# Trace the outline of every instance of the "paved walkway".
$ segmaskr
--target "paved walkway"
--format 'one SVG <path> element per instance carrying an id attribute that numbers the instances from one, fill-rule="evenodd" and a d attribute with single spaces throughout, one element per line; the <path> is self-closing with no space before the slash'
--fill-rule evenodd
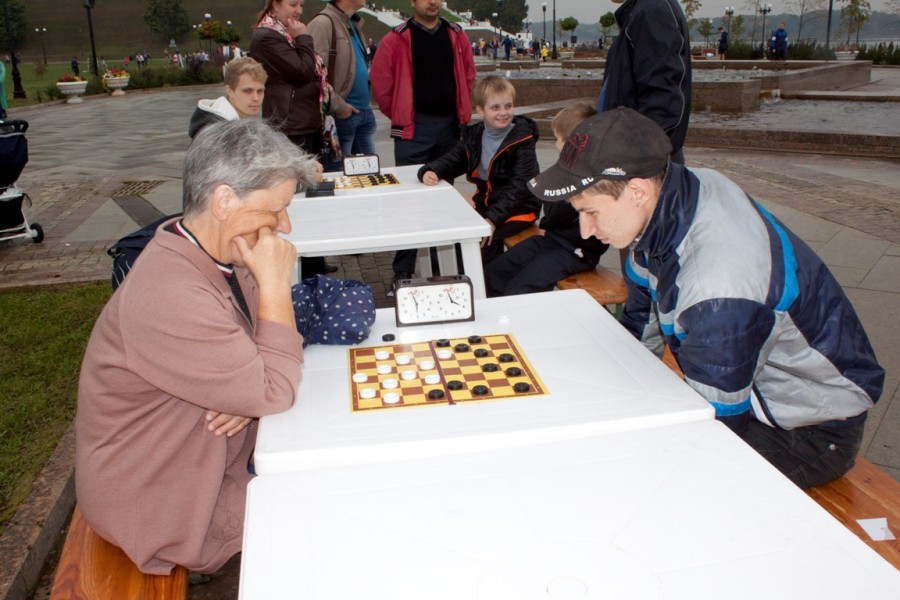
<path id="1" fill-rule="evenodd" d="M 130 92 L 124 97 L 89 97 L 82 105 L 53 105 L 14 110 L 10 117 L 29 120 L 30 161 L 18 183 L 35 201 L 25 215 L 43 226 L 47 239 L 39 245 L 23 240 L 0 241 L 0 287 L 108 279 L 111 263 L 104 250 L 115 240 L 159 215 L 180 209 L 182 159 L 188 144 L 187 121 L 198 99 L 220 94 L 217 85 L 157 92 Z M 849 294 L 888 373 L 883 398 L 869 416 L 863 451 L 869 460 L 900 479 L 900 294 L 900 161 L 846 157 L 687 148 L 688 165 L 716 168 L 735 180 L 770 209 L 821 255 Z M 364 280 L 372 286 L 379 306 L 389 305 L 384 293 L 391 280 L 390 253 L 330 259 L 341 267 L 339 276 Z M 218 585 L 192 587 L 190 598 L 236 598 L 237 559 L 224 570 Z M 383 164 L 392 164 L 393 153 L 386 121 L 379 116 L 377 144 Z M 552 140 L 539 141 L 539 160 L 544 169 L 556 160 Z M 603 263 L 617 269 L 617 257 L 610 252 Z M 43 587 L 34 597 L 45 597 Z"/>

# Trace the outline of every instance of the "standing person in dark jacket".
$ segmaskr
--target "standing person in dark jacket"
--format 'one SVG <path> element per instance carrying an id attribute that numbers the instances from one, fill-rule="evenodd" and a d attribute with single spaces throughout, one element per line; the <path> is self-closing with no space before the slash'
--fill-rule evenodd
<path id="1" fill-rule="evenodd" d="M 473 197 L 474 207 L 490 226 L 492 234 L 482 241 L 482 259 L 485 267 L 503 252 L 503 239 L 531 226 L 536 219 L 541 204 L 528 192 L 527 181 L 540 172 L 535 149 L 538 133 L 536 124 L 530 118 L 514 115 L 515 87 L 507 80 L 493 75 L 478 80 L 472 93 L 478 114 L 483 117 L 483 122 L 465 129 L 462 138 L 452 150 L 440 158 L 424 165 L 419 171 L 419 179 L 428 185 L 436 185 L 439 180 L 465 175 L 478 188 Z"/>
<path id="2" fill-rule="evenodd" d="M 312 36 L 308 33 L 306 25 L 299 20 L 303 6 L 303 0 L 267 0 L 264 9 L 260 14 L 251 41 L 249 55 L 262 65 L 268 74 L 262 108 L 262 116 L 300 148 L 317 157 L 323 149 L 323 114 L 329 111 L 339 118 L 347 118 L 353 110 L 338 94 L 333 94 L 326 81 L 326 72 L 321 59 L 316 55 Z M 337 271 L 335 267 L 325 267 L 324 258 L 303 258 L 303 275 Z"/>
<path id="3" fill-rule="evenodd" d="M 718 43 L 718 47 L 717 52 L 718 56 L 718 60 L 725 60 L 725 54 L 728 48 L 728 33 L 723 27 L 719 27 L 718 31 L 720 35 Z"/>
<path id="4" fill-rule="evenodd" d="M 781 22 L 778 28 L 772 32 L 771 41 L 772 39 L 773 58 L 775 59 L 786 60 L 786 52 L 788 44 L 788 34 L 785 28 L 785 23 Z"/>
<path id="5" fill-rule="evenodd" d="M 540 226 L 544 231 L 544 235 L 535 235 L 521 242 L 490 263 L 485 269 L 486 287 L 489 296 L 511 295 L 549 291 L 555 286 L 556 282 L 573 274 L 594 269 L 608 246 L 595 237 L 581 238 L 578 213 L 566 202 L 544 202 Z M 597 112 L 589 104 L 576 103 L 560 111 L 552 121 L 557 150 L 562 151 L 566 138 L 579 123 Z"/>
<path id="6" fill-rule="evenodd" d="M 396 166 L 420 164 L 436 159 L 450 150 L 459 140 L 460 126 L 469 122 L 472 112 L 471 93 L 475 78 L 475 68 L 469 38 L 460 27 L 441 18 L 442 0 L 411 0 L 413 17 L 386 34 L 382 40 L 370 71 L 372 94 L 381 112 L 390 119 Z M 408 278 L 414 272 L 417 250 L 398 250 L 393 260 L 394 280 Z"/>
<path id="7" fill-rule="evenodd" d="M 672 161 L 684 163 L 682 148 L 687 133 L 691 102 L 691 71 L 690 40 L 684 14 L 677 0 L 627 0 L 614 12 L 620 33 L 610 47 L 597 109 L 599 113 L 622 105 L 631 108 L 653 120 L 664 129 L 672 145 Z M 619 3 L 623 0 L 612 0 Z"/>

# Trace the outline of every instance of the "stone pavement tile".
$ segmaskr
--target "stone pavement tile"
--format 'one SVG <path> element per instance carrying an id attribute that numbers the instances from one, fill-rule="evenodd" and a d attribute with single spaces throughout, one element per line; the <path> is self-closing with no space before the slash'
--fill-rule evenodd
<path id="1" fill-rule="evenodd" d="M 179 178 L 164 181 L 156 188 L 146 193 L 142 194 L 143 197 L 165 215 L 181 212 L 182 204 L 182 180 Z"/>
<path id="2" fill-rule="evenodd" d="M 116 240 L 141 227 L 130 217 L 112 200 L 108 199 L 65 238 L 64 242 L 75 242 L 103 240 Z"/>
<path id="3" fill-rule="evenodd" d="M 900 256 L 892 256 L 884 255 L 878 261 L 858 287 L 867 289 L 887 291 L 900 294 Z"/>
<path id="4" fill-rule="evenodd" d="M 900 256 L 900 244 L 891 244 L 891 246 L 886 250 L 885 255 L 890 256 Z"/>
<path id="5" fill-rule="evenodd" d="M 900 386 L 896 385 L 892 388 L 886 389 L 884 396 L 879 404 L 886 403 L 884 414 L 871 436 L 871 441 L 865 451 L 866 458 L 884 470 L 896 479 L 900 480 L 900 467 L 897 463 L 896 457 L 900 449 Z M 873 424 L 867 422 L 866 429 L 866 437 L 869 437 L 869 430 Z"/>
<path id="6" fill-rule="evenodd" d="M 829 241 L 842 229 L 841 225 L 807 214 L 787 206 L 773 202 L 762 201 L 761 204 L 795 234 L 803 240 L 816 252 Z"/>
<path id="7" fill-rule="evenodd" d="M 885 252 L 890 246 L 889 242 L 879 238 L 847 228 L 843 228 L 831 239 L 818 250 L 818 254 L 828 266 L 859 268 L 868 270 L 872 269 Z"/>
<path id="8" fill-rule="evenodd" d="M 864 454 L 869 458 L 868 450 L 882 426 L 891 431 L 900 426 L 900 413 L 893 396 L 900 382 L 900 307 L 895 293 L 851 288 L 845 288 L 846 293 L 853 305 L 866 331 L 879 363 L 886 371 L 883 396 L 870 412 L 864 439 Z M 896 437 L 892 443 L 883 444 L 878 464 L 890 466 L 900 472 L 900 437 Z"/>

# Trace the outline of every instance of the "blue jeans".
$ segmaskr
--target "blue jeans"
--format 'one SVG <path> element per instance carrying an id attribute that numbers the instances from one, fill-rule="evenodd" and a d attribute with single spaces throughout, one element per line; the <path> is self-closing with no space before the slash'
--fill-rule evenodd
<path id="1" fill-rule="evenodd" d="M 376 128 L 375 116 L 371 108 L 364 108 L 345 119 L 335 119 L 335 123 L 341 148 L 344 155 L 359 154 L 372 154 L 377 152 L 374 139 Z"/>

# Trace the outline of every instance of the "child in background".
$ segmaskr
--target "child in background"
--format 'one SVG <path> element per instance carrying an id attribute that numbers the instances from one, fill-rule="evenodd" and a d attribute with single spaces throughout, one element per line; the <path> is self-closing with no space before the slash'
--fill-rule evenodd
<path id="1" fill-rule="evenodd" d="M 473 99 L 478 113 L 484 121 L 464 128 L 460 140 L 454 148 L 442 157 L 423 166 L 418 173 L 419 180 L 428 185 L 435 185 L 442 179 L 451 179 L 465 174 L 468 181 L 476 185 L 477 189 L 473 197 L 474 209 L 490 224 L 491 234 L 482 241 L 482 259 L 485 266 L 503 253 L 503 240 L 531 226 L 537 218 L 541 203 L 528 190 L 526 183 L 540 172 L 535 148 L 539 132 L 534 121 L 527 117 L 514 115 L 515 87 L 507 80 L 493 75 L 477 81 L 473 90 Z"/>
<path id="2" fill-rule="evenodd" d="M 581 237 L 578 213 L 566 202 L 544 202 L 543 207 L 544 215 L 539 224 L 545 234 L 534 236 L 519 243 L 485 268 L 487 292 L 489 296 L 512 295 L 548 291 L 552 289 L 558 281 L 573 274 L 594 269 L 608 246 L 592 236 L 585 240 Z M 557 150 L 561 151 L 567 137 L 580 122 L 597 113 L 593 107 L 585 103 L 576 103 L 560 111 L 552 121 Z"/>

